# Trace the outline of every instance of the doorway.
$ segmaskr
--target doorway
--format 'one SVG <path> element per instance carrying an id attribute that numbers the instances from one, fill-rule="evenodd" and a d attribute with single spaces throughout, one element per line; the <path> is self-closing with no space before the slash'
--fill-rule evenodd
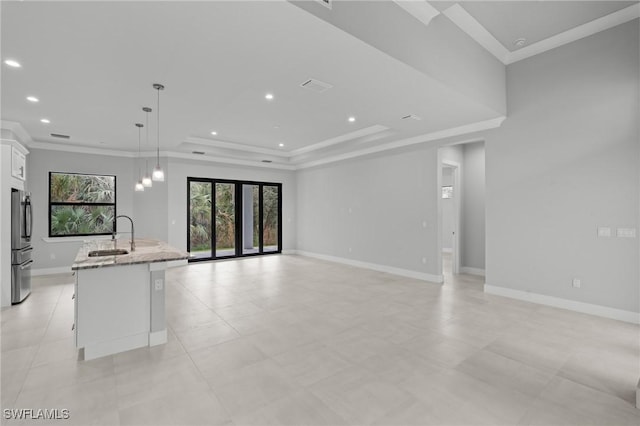
<path id="1" fill-rule="evenodd" d="M 441 219 L 440 224 L 441 228 L 442 242 L 441 248 L 442 252 L 442 270 L 444 275 L 460 274 L 460 241 L 459 236 L 461 195 L 460 186 L 460 164 L 452 161 L 443 161 L 441 171 Z"/>
<path id="2" fill-rule="evenodd" d="M 197 261 L 239 257 L 281 252 L 282 230 L 282 207 L 281 184 L 275 183 L 227 180 L 187 177 L 188 214 L 187 235 L 187 249 L 191 255 L 189 261 Z"/>

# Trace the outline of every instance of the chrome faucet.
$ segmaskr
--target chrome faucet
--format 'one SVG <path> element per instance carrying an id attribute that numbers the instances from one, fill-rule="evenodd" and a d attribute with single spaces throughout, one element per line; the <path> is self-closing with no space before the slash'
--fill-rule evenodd
<path id="1" fill-rule="evenodd" d="M 113 224 L 113 228 L 112 239 L 113 240 L 115 245 L 116 229 L 116 222 L 118 218 L 127 218 L 131 223 L 131 239 L 130 243 L 132 252 L 135 251 L 134 227 L 133 221 L 129 216 L 123 215 L 119 215 L 114 218 Z"/>

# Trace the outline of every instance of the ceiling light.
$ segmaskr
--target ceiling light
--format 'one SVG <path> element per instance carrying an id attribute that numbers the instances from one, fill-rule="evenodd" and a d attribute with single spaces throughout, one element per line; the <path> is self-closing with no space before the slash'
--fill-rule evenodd
<path id="1" fill-rule="evenodd" d="M 145 161 L 145 173 L 142 180 L 143 187 L 152 187 L 152 181 L 151 176 L 149 172 L 148 156 Z M 149 113 L 152 112 L 152 109 L 148 107 L 143 107 L 142 109 L 146 115 L 146 140 L 147 148 L 149 145 Z"/>
<path id="2" fill-rule="evenodd" d="M 265 99 L 269 100 L 273 100 L 274 99 L 274 95 L 270 93 L 268 93 L 265 95 Z"/>
<path id="3" fill-rule="evenodd" d="M 9 59 L 4 61 L 5 64 L 11 67 L 18 68 L 22 67 L 20 66 L 22 65 L 18 62 L 14 60 Z"/>
<path id="4" fill-rule="evenodd" d="M 217 136 L 217 132 L 216 131 L 212 131 L 211 134 L 215 136 L 216 134 Z"/>
<path id="5" fill-rule="evenodd" d="M 163 182 L 165 178 L 164 176 L 164 172 L 160 166 L 159 161 L 159 156 L 160 134 L 160 91 L 165 89 L 162 84 L 155 83 L 157 84 L 153 84 L 153 88 L 157 90 L 157 116 L 158 114 L 157 123 L 157 163 L 153 171 L 152 180 L 157 181 Z"/>
<path id="6" fill-rule="evenodd" d="M 514 45 L 517 47 L 521 47 L 525 45 L 526 41 L 526 39 L 524 38 L 519 38 L 514 41 Z"/>
<path id="7" fill-rule="evenodd" d="M 284 147 L 284 144 L 283 143 L 279 143 L 279 147 Z"/>
<path id="8" fill-rule="evenodd" d="M 135 125 L 138 129 L 138 152 L 139 174 L 139 178 L 137 182 L 136 181 L 135 186 L 134 188 L 136 192 L 143 192 L 144 190 L 144 186 L 142 182 L 142 174 L 140 165 L 141 147 L 141 129 L 144 125 L 140 123 L 136 123 Z"/>
<path id="9" fill-rule="evenodd" d="M 28 96 L 26 99 L 31 102 L 35 102 L 33 103 L 39 102 L 39 99 L 37 97 L 33 96 Z"/>
<path id="10" fill-rule="evenodd" d="M 355 122 L 356 118 L 355 120 L 355 117 L 351 116 L 353 117 L 349 117 L 348 120 L 350 122 Z"/>
<path id="11" fill-rule="evenodd" d="M 41 122 L 45 124 L 49 124 L 50 122 L 50 120 L 46 118 L 44 118 L 40 120 Z"/>

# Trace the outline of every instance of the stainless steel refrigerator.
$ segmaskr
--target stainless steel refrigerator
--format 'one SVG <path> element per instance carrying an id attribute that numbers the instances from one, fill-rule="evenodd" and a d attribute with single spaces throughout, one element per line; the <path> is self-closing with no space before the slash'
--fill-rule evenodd
<path id="1" fill-rule="evenodd" d="M 21 303 L 31 292 L 31 266 L 33 262 L 31 255 L 33 249 L 31 245 L 31 238 L 33 222 L 33 218 L 30 194 L 28 192 L 12 189 L 12 196 L 11 234 L 12 250 L 11 304 Z"/>

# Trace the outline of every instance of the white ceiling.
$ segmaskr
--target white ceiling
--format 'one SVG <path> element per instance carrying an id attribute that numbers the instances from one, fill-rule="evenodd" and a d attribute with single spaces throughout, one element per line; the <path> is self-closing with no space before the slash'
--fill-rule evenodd
<path id="1" fill-rule="evenodd" d="M 24 2 L 2 2 L 2 59 L 15 58 L 24 65 L 19 70 L 2 66 L 2 120 L 20 123 L 33 140 L 55 146 L 63 144 L 133 152 L 137 150 L 137 122 L 144 122 L 143 106 L 153 107 L 150 146 L 146 146 L 144 135 L 142 150 L 155 148 L 156 91 L 150 86 L 158 81 L 167 87 L 161 94 L 161 150 L 189 153 L 196 150 L 240 160 L 288 162 L 292 159 L 311 160 L 314 153 L 346 152 L 497 118 L 496 112 L 463 96 L 413 68 L 389 56 L 298 7 L 284 1 L 232 2 Z M 534 5 L 519 6 L 502 2 L 476 2 L 463 6 L 496 37 L 509 40 L 517 29 L 512 22 L 521 22 L 522 36 L 535 39 L 625 6 L 628 2 L 577 2 L 574 8 L 545 1 L 536 15 Z M 311 77 L 335 86 L 324 93 L 315 93 L 299 86 Z M 71 135 L 69 142 L 50 137 L 50 132 Z M 37 105 L 24 100 L 30 94 L 41 98 Z M 410 113 L 424 120 L 401 120 Z M 263 97 L 268 91 L 276 96 L 272 102 Z M 39 122 L 44 116 L 52 121 L 47 126 Z M 356 116 L 356 122 L 348 123 L 347 117 Z M 443 2 L 433 3 L 440 10 Z"/>
<path id="2" fill-rule="evenodd" d="M 638 1 L 489 1 L 465 1 L 457 2 L 499 41 L 507 50 L 512 51 L 521 48 L 513 44 L 516 40 L 523 37 L 526 41 L 525 45 L 536 43 L 632 5 Z"/>

